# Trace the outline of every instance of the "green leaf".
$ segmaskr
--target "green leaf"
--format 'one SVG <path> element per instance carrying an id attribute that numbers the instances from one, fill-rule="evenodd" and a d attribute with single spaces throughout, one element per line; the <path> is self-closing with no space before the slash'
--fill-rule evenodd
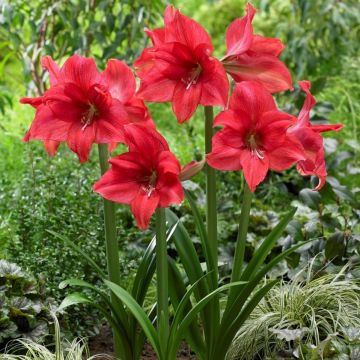
<path id="1" fill-rule="evenodd" d="M 221 328 L 224 330 L 219 332 L 219 336 L 217 340 L 214 352 L 212 356 L 213 359 L 222 358 L 223 355 L 227 353 L 233 339 L 241 326 L 248 318 L 253 310 L 267 293 L 279 280 L 274 280 L 269 283 L 256 292 L 254 296 L 249 300 L 243 310 L 236 316 L 236 313 L 233 314 L 233 318 L 228 322 L 221 325 L 225 325 Z"/>
<path id="2" fill-rule="evenodd" d="M 190 299 L 185 300 L 184 298 L 187 291 L 182 275 L 177 267 L 175 262 L 172 258 L 168 257 L 169 271 L 169 292 L 171 304 L 174 306 L 175 316 L 172 323 L 172 327 L 176 326 L 175 324 L 176 320 L 176 316 L 180 320 L 183 312 L 187 313 L 191 310 L 192 306 Z M 193 323 L 190 327 L 188 332 L 185 337 L 190 346 L 196 353 L 201 359 L 205 358 L 205 345 L 198 324 Z M 179 305 L 183 302 L 183 310 L 179 309 Z M 171 335 L 171 329 L 170 334 Z"/>
<path id="3" fill-rule="evenodd" d="M 61 240 L 69 246 L 75 251 L 79 254 L 86 259 L 86 260 L 99 275 L 102 278 L 107 278 L 107 276 L 103 270 L 97 265 L 95 261 L 78 246 L 72 241 L 69 239 L 51 230 L 47 229 L 46 231 L 51 234 L 57 238 Z"/>
<path id="4" fill-rule="evenodd" d="M 138 321 L 140 325 L 147 337 L 149 341 L 153 347 L 159 358 L 163 358 L 161 352 L 159 339 L 156 330 L 144 311 L 141 307 L 132 296 L 128 292 L 118 285 L 107 280 L 103 281 L 119 299 L 123 302 Z"/>
<path id="5" fill-rule="evenodd" d="M 65 298 L 60 305 L 57 310 L 58 311 L 62 311 L 68 307 L 80 304 L 93 304 L 92 300 L 80 293 L 76 292 L 74 292 L 65 297 Z"/>
<path id="6" fill-rule="evenodd" d="M 184 318 L 176 329 L 174 329 L 174 339 L 171 339 L 171 344 L 169 344 L 169 358 L 172 359 L 176 353 L 176 349 L 178 348 L 180 342 L 184 335 L 184 333 L 188 327 L 195 319 L 197 315 L 212 299 L 215 296 L 221 292 L 235 286 L 245 285 L 245 282 L 240 281 L 240 282 L 229 283 L 218 288 L 207 295 L 196 304 Z"/>
<path id="7" fill-rule="evenodd" d="M 338 231 L 332 235 L 327 239 L 325 249 L 325 255 L 327 259 L 332 259 L 336 257 L 340 257 L 344 256 L 346 246 L 345 245 L 345 236 L 344 232 Z"/>
<path id="8" fill-rule="evenodd" d="M 207 265 L 207 269 L 211 269 L 215 268 L 214 261 L 207 237 L 206 228 L 203 220 L 201 217 L 200 212 L 194 199 L 190 191 L 185 189 L 184 192 L 192 210 L 193 216 L 195 223 L 202 245 L 203 250 L 204 252 Z M 212 279 L 213 283 L 213 288 L 217 288 L 217 284 L 216 275 L 214 271 Z"/>
<path id="9" fill-rule="evenodd" d="M 277 241 L 281 236 L 286 227 L 292 219 L 297 209 L 293 207 L 282 219 L 275 227 L 265 239 L 258 249 L 254 253 L 249 263 L 246 267 L 241 276 L 240 280 L 246 281 L 252 278 L 256 273 L 259 268 L 263 265 L 264 261 L 271 251 Z"/>
<path id="10" fill-rule="evenodd" d="M 299 196 L 302 202 L 310 208 L 314 210 L 318 210 L 321 200 L 321 196 L 319 192 L 309 189 L 302 189 L 299 194 Z"/>

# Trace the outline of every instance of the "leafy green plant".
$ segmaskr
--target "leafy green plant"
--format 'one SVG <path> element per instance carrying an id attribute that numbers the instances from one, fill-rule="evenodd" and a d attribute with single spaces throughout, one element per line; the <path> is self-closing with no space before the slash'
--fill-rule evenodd
<path id="1" fill-rule="evenodd" d="M 288 358 L 315 359 L 315 358 L 330 359 L 345 354 L 351 355 L 356 353 L 356 349 L 360 344 L 360 311 L 360 288 L 357 279 L 346 278 L 347 266 L 340 269 L 337 273 L 322 275 L 316 272 L 311 265 L 301 271 L 289 282 L 284 282 L 272 288 L 255 309 L 248 319 L 240 329 L 235 338 L 228 356 L 229 359 L 254 359 L 275 358 L 279 359 Z"/>
<path id="2" fill-rule="evenodd" d="M 0 260 L 0 348 L 4 346 L 9 339 L 24 337 L 35 340 L 40 338 L 49 333 L 49 322 L 51 319 L 49 315 L 49 307 L 52 303 L 51 299 L 47 299 L 45 293 L 43 280 L 35 278 L 22 270 L 18 265 L 4 260 Z"/>
<path id="3" fill-rule="evenodd" d="M 105 359 L 111 359 L 110 356 L 99 354 L 90 357 L 88 348 L 85 340 L 83 339 L 73 340 L 71 343 L 69 342 L 62 343 L 60 328 L 57 318 L 53 315 L 55 331 L 55 344 L 54 342 L 55 351 L 53 352 L 49 350 L 46 346 L 32 340 L 26 339 L 19 339 L 10 344 L 7 349 L 7 353 L 1 356 L 1 360 L 82 360 Z"/>

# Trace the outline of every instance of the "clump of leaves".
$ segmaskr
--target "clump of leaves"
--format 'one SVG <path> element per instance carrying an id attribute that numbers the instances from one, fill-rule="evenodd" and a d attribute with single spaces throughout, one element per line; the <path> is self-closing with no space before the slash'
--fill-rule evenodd
<path id="1" fill-rule="evenodd" d="M 278 286 L 273 288 L 263 300 L 255 309 L 249 319 L 240 330 L 235 339 L 228 358 L 235 359 L 263 359 L 268 358 L 285 359 L 336 359 L 339 354 L 352 356 L 359 350 L 360 342 L 360 287 L 358 281 L 346 277 L 347 267 L 343 267 L 337 274 L 327 274 L 318 278 L 318 273 L 313 274 L 311 264 L 308 269 L 300 272 L 289 282 L 283 282 Z M 347 359 L 356 357 L 343 357 Z"/>
<path id="2" fill-rule="evenodd" d="M 50 351 L 47 347 L 32 340 L 28 339 L 18 339 L 8 347 L 6 354 L 2 355 L 1 359 L 4 360 L 78 360 L 107 359 L 111 359 L 111 357 L 106 355 L 97 355 L 90 357 L 88 348 L 85 340 L 81 339 L 75 339 L 74 341 L 62 343 L 61 338 L 60 327 L 57 318 L 53 315 L 55 331 L 55 352 Z M 18 353 L 23 353 L 19 355 Z"/>
<path id="3" fill-rule="evenodd" d="M 25 272 L 17 265 L 4 260 L 0 260 L 0 350 L 9 340 L 21 337 L 36 340 L 48 334 L 50 329 L 49 324 L 49 308 L 51 301 L 46 299 L 44 288 L 44 284 L 42 280 L 38 280 Z"/>

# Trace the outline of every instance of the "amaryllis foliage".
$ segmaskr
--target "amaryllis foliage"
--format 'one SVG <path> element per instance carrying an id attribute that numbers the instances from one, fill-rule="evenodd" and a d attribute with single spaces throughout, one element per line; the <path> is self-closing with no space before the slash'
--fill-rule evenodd
<path id="1" fill-rule="evenodd" d="M 220 170 L 243 170 L 245 178 L 250 189 L 254 191 L 257 185 L 263 181 L 269 169 L 280 171 L 285 170 L 298 161 L 306 159 L 301 145 L 288 131 L 289 127 L 295 124 L 294 119 L 291 115 L 278 110 L 271 95 L 260 83 L 244 81 L 236 85 L 230 101 L 229 109 L 220 113 L 215 119 L 214 126 L 224 126 L 213 138 L 213 150 L 207 157 L 207 162 L 213 167 Z"/>
<path id="2" fill-rule="evenodd" d="M 217 105 L 226 106 L 229 86 L 227 76 L 220 61 L 212 56 L 213 48 L 209 35 L 198 23 L 182 14 L 172 6 L 168 6 L 165 11 L 164 18 L 164 27 L 153 31 L 145 30 L 151 39 L 153 46 L 144 50 L 140 57 L 134 63 L 137 74 L 141 80 L 138 96 L 142 97 L 145 101 L 165 102 L 171 101 L 173 110 L 179 122 L 182 123 L 189 120 L 199 104 L 204 105 Z"/>
<path id="3" fill-rule="evenodd" d="M 42 96 L 35 98 L 21 98 L 22 103 L 29 104 L 36 108 L 36 114 L 29 130 L 24 138 L 25 142 L 31 139 L 43 140 L 48 153 L 52 156 L 56 151 L 59 142 L 66 142 L 72 151 L 78 155 L 80 162 L 86 162 L 93 143 L 115 143 L 124 141 L 123 126 L 133 122 L 139 122 L 152 123 L 146 108 L 142 101 L 135 96 L 136 84 L 135 79 L 129 67 L 121 61 L 114 59 L 108 61 L 104 72 L 99 72 L 93 59 L 74 55 L 67 59 L 61 69 L 49 56 L 42 58 L 42 65 L 49 72 L 50 80 L 50 87 Z"/>
<path id="4" fill-rule="evenodd" d="M 297 163 L 297 169 L 301 175 L 313 175 L 319 177 L 319 182 L 315 190 L 320 190 L 325 185 L 325 181 L 327 174 L 325 161 L 323 140 L 320 134 L 322 132 L 333 131 L 337 131 L 341 130 L 343 126 L 342 124 L 313 125 L 310 122 L 310 111 L 315 104 L 317 102 L 310 91 L 311 85 L 309 81 L 300 81 L 299 86 L 306 94 L 306 98 L 297 120 L 296 124 L 289 128 L 288 133 L 297 138 L 302 145 L 305 151 L 305 159 Z"/>
<path id="5" fill-rule="evenodd" d="M 179 163 L 175 156 L 170 151 L 167 142 L 156 130 L 136 124 L 125 126 L 124 133 L 126 143 L 129 147 L 129 151 L 113 158 L 110 161 L 112 166 L 94 186 L 94 191 L 98 192 L 105 198 L 112 201 L 125 204 L 130 204 L 132 212 L 139 228 L 144 230 L 148 227 L 150 219 L 157 207 L 165 208 L 172 204 L 180 204 L 184 196 L 182 187 L 179 177 L 181 168 Z"/>
<path id="6" fill-rule="evenodd" d="M 292 88 L 292 83 L 291 74 L 283 62 L 278 58 L 284 47 L 283 43 L 279 39 L 273 38 L 267 38 L 253 33 L 252 20 L 257 10 L 248 2 L 246 9 L 246 15 L 239 19 L 234 20 L 228 27 L 226 33 L 226 39 L 227 51 L 226 55 L 222 60 L 225 69 L 233 78 L 237 82 L 248 80 L 255 80 L 263 84 L 265 88 L 271 92 L 278 92 Z"/>

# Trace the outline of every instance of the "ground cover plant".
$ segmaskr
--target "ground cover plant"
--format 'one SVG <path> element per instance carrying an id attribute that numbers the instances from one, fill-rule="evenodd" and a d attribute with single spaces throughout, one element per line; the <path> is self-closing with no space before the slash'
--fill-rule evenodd
<path id="1" fill-rule="evenodd" d="M 346 265 L 345 276 L 357 278 L 359 258 L 359 181 L 357 87 L 352 82 L 358 75 L 358 67 L 354 61 L 359 48 L 346 46 L 356 37 L 356 2 L 324 4 L 317 32 L 312 25 L 317 13 L 311 2 L 301 1 L 286 5 L 261 1 L 252 5 L 228 0 L 209 4 L 202 2 L 182 6 L 182 12 L 168 5 L 162 20 L 160 7 L 117 1 L 109 14 L 109 2 L 75 2 L 69 7 L 58 4 L 51 9 L 54 21 L 46 25 L 46 5 L 34 12 L 26 5 L 5 3 L 1 36 L 5 41 L 4 47 L 11 55 L 3 58 L 4 70 L 13 71 L 14 64 L 24 64 L 29 95 L 20 101 L 33 106 L 36 115 L 23 140 L 42 140 L 21 145 L 21 135 L 34 113 L 9 97 L 1 123 L 5 130 L 0 145 L 6 159 L 10 157 L 19 161 L 4 160 L 0 168 L 12 175 L 2 178 L 0 237 L 2 256 L 45 276 L 49 294 L 55 297 L 66 336 L 97 335 L 105 321 L 113 328 L 116 357 L 123 359 L 140 358 L 144 343 L 153 347 L 157 358 L 174 359 L 178 348 L 184 339 L 199 359 L 216 359 L 234 355 L 248 320 L 275 289 L 282 295 L 287 291 L 276 284 L 279 279 L 296 281 L 298 273 L 312 263 L 314 277 L 326 278 L 337 267 Z M 314 357 L 325 345 L 304 337 L 301 341 L 304 359 Z M 75 25 L 70 32 L 64 16 L 70 13 Z M 210 31 L 211 38 L 201 26 L 185 14 L 192 15 Z M 345 53 L 341 63 L 334 58 L 341 47 Z M 280 341 L 277 353 L 288 350 L 288 344 Z M 288 32 L 288 21 L 298 24 L 295 32 Z M 248 350 L 247 358 L 255 358 L 258 349 Z M 13 122 L 12 117 L 22 111 L 21 122 Z M 16 80 L 5 81 L 6 88 L 14 88 Z M 320 54 L 315 51 L 322 41 L 326 45 Z M 205 16 L 222 10 L 226 16 Z M 273 37 L 278 35 L 289 44 L 284 50 L 282 41 Z M 19 96 L 25 92 L 23 83 L 17 87 Z M 138 28 L 144 24 L 149 26 L 143 35 Z M 335 29 L 330 35 L 325 30 L 329 24 Z M 15 39 L 19 30 L 28 36 Z M 270 350 L 274 338 L 266 336 Z M 103 207 L 96 192 L 105 198 Z M 356 344 L 356 330 L 350 341 Z M 73 151 L 82 164 L 76 163 Z M 36 47 L 25 48 L 36 41 Z M 30 18 L 30 28 L 24 20 Z"/>

